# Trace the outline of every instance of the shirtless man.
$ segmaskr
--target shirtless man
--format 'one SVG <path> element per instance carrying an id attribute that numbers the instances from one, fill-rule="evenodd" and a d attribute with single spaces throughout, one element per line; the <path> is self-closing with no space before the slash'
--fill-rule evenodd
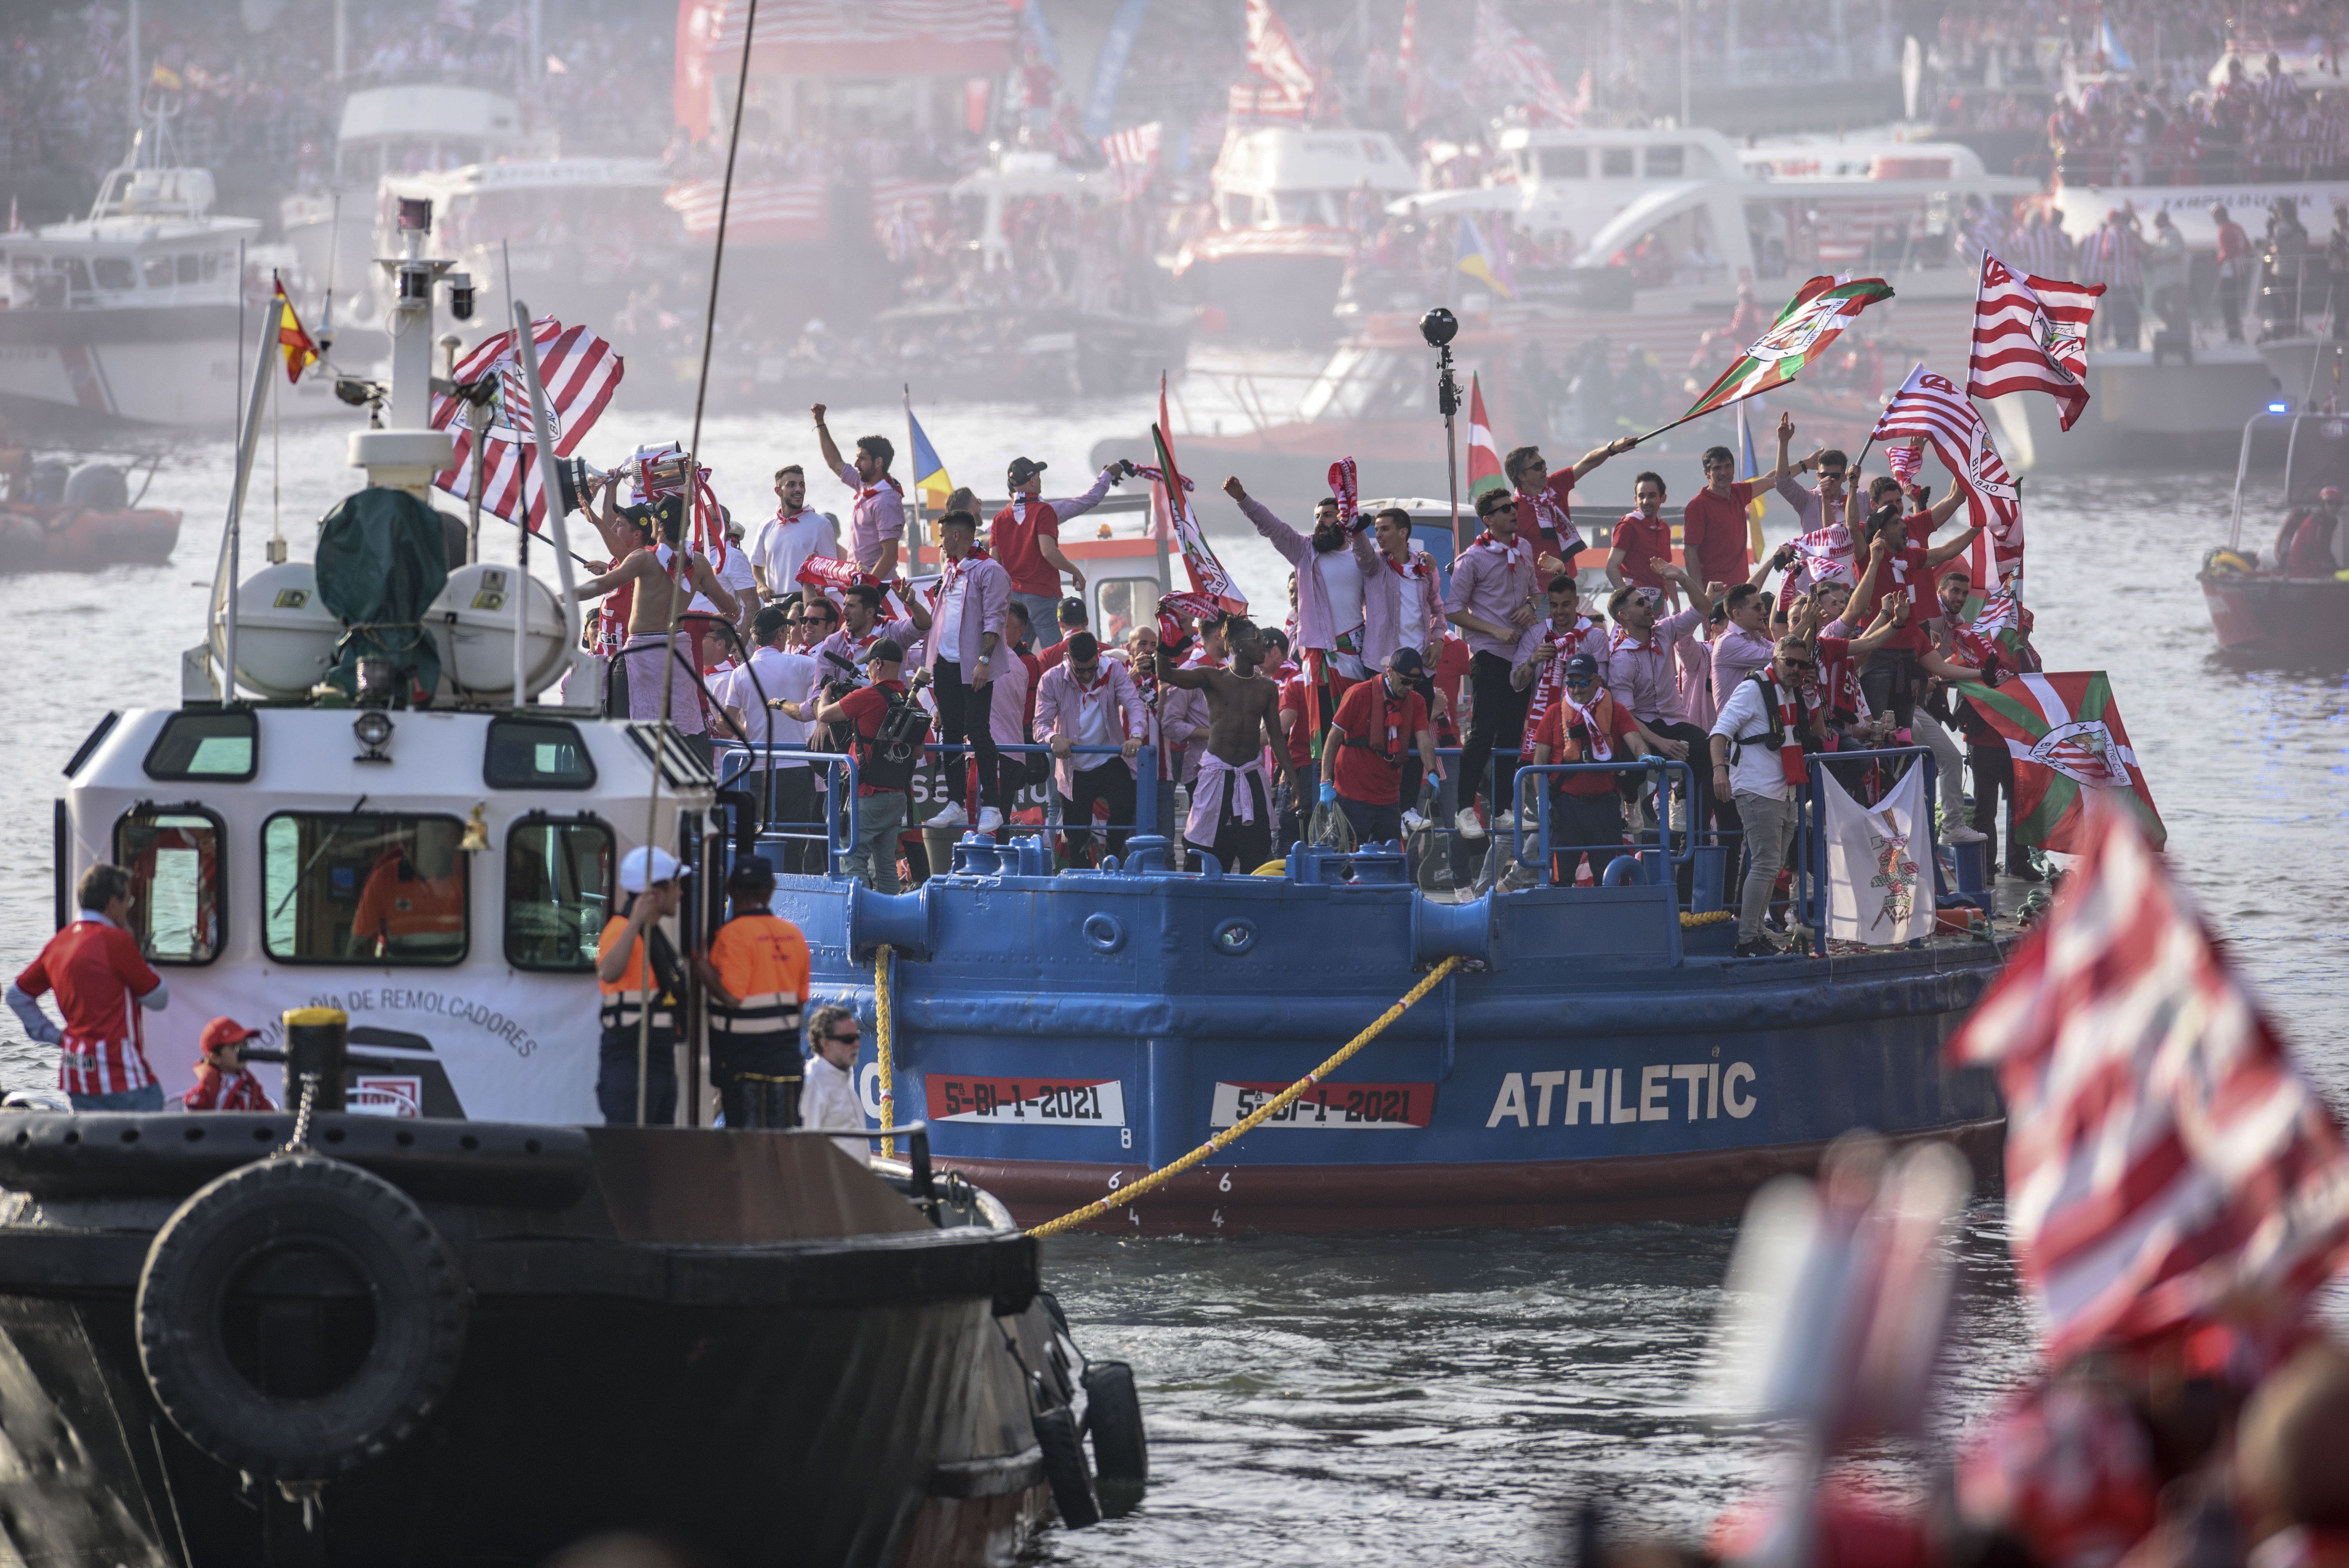
<path id="1" fill-rule="evenodd" d="M 672 630 L 672 596 L 681 583 L 704 594 L 730 619 L 740 614 L 737 598 L 703 555 L 677 548 L 684 529 L 685 514 L 683 499 L 666 496 L 650 508 L 661 545 L 627 553 L 609 570 L 578 583 L 573 598 L 584 602 L 624 586 L 632 588 L 626 641 L 620 652 L 628 676 L 629 717 L 635 719 L 667 718 L 679 734 L 708 744 L 707 727 L 698 691 L 689 634 Z M 663 716 L 663 690 L 667 692 L 667 714 Z M 662 665 L 667 665 L 667 686 L 662 679 Z"/>
<path id="2" fill-rule="evenodd" d="M 1224 624 L 1224 637 L 1231 661 L 1229 669 L 1203 665 L 1179 668 L 1161 648 L 1155 653 L 1156 675 L 1163 686 L 1204 692 L 1208 710 L 1208 735 L 1193 789 L 1191 813 L 1184 827 L 1185 843 L 1195 851 L 1214 854 L 1226 870 L 1248 872 L 1270 857 L 1273 820 L 1263 760 L 1268 747 L 1292 793 L 1299 788 L 1279 727 L 1278 684 L 1258 673 L 1267 647 L 1261 632 L 1247 616 L 1233 616 Z"/>

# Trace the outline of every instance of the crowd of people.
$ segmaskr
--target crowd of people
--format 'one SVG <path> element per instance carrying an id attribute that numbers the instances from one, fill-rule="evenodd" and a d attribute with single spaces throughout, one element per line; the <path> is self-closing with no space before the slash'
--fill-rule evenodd
<path id="1" fill-rule="evenodd" d="M 1460 864 L 1475 885 L 1526 886 L 1538 865 L 1513 779 L 1520 765 L 1613 764 L 1550 779 L 1556 880 L 1595 879 L 1640 833 L 1692 833 L 1742 850 L 1740 954 L 1776 951 L 1765 926 L 1785 927 L 1785 861 L 1807 754 L 1929 747 L 1945 793 L 1939 842 L 1998 842 L 2000 796 L 2006 799 L 2005 868 L 2027 881 L 2042 874 L 2013 829 L 2013 773 L 2003 742 L 1952 687 L 2037 667 L 2026 610 L 1985 632 L 1969 618 L 2002 584 L 1976 582 L 1965 558 L 1979 527 L 1935 539 L 1960 502 L 1882 475 L 1864 481 L 1840 450 L 1793 456 L 1794 420 L 1781 417 L 1775 468 L 1743 482 L 1726 448 L 1706 453 L 1706 485 L 1680 504 L 1677 547 L 1661 475 L 1635 476 L 1637 506 L 1593 545 L 1577 528 L 1568 500 L 1577 481 L 1637 443 L 1618 438 L 1554 472 L 1537 447 L 1509 453 L 1506 483 L 1476 498 L 1480 531 L 1444 575 L 1414 542 L 1407 512 L 1347 516 L 1334 496 L 1295 527 L 1229 480 L 1238 511 L 1295 569 L 1280 622 L 1195 592 L 1109 603 L 1098 626 L 1060 531 L 1138 471 L 1112 463 L 1082 491 L 1046 500 L 1041 466 L 1017 458 L 1005 474 L 1012 501 L 985 521 L 968 490 L 950 497 L 938 528 L 937 570 L 915 572 L 896 450 L 885 436 L 839 445 L 817 407 L 817 465 L 787 464 L 775 474 L 776 514 L 754 529 L 722 518 L 723 549 L 697 552 L 681 480 L 619 505 L 615 482 L 588 511 L 613 560 L 578 593 L 606 601 L 594 634 L 614 712 L 668 720 L 705 748 L 729 743 L 792 873 L 840 871 L 891 892 L 932 872 L 924 832 L 1041 833 L 1061 867 L 1122 851 L 1133 832 L 1160 834 L 1174 851 L 1253 871 L 1302 840 L 1345 846 L 1409 841 L 1424 866 Z M 1746 509 L 1770 487 L 1801 512 L 1801 540 L 1754 559 Z M 1899 769 L 1867 761 L 1835 765 L 1847 787 L 1872 799 Z M 1603 549 L 1605 590 L 1588 597 L 1569 562 Z M 854 827 L 841 823 L 845 771 L 822 754 L 855 759 Z M 845 491 L 836 514 L 811 505 L 811 478 Z M 1660 789 L 1646 757 L 1687 765 Z M 1142 810 L 1143 768 L 1153 769 L 1155 821 Z"/>

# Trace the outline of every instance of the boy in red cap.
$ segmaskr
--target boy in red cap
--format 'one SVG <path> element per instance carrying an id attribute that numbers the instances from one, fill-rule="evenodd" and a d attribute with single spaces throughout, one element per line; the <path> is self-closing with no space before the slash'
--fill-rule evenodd
<path id="1" fill-rule="evenodd" d="M 242 1045 L 259 1037 L 261 1031 L 244 1027 L 230 1017 L 214 1017 L 205 1026 L 199 1040 L 202 1054 L 196 1069 L 197 1086 L 183 1096 L 182 1105 L 191 1110 L 251 1111 L 269 1112 L 277 1109 L 242 1058 Z"/>

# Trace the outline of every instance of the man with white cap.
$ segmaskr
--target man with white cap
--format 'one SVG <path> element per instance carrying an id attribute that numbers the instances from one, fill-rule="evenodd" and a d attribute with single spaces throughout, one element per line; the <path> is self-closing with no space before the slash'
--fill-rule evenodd
<path id="1" fill-rule="evenodd" d="M 685 985 L 678 955 L 658 923 L 678 909 L 688 868 L 664 850 L 644 845 L 627 852 L 621 861 L 617 883 L 624 897 L 621 910 L 609 918 L 598 943 L 596 974 L 602 994 L 597 1099 L 607 1125 L 670 1125 L 674 1119 L 678 1090 L 675 1058 L 677 1012 Z"/>

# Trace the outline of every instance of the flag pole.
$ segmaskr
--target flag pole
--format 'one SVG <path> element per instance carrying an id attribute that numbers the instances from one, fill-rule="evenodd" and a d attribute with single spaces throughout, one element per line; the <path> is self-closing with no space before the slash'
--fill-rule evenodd
<path id="1" fill-rule="evenodd" d="M 921 487 L 926 476 L 917 472 L 913 494 L 916 527 L 905 563 L 906 576 L 915 575 L 917 552 L 926 537 L 926 492 Z M 907 460 L 911 467 L 918 469 L 919 461 L 915 433 L 915 423 L 910 406 L 910 384 L 903 383 L 901 388 L 908 428 Z"/>

